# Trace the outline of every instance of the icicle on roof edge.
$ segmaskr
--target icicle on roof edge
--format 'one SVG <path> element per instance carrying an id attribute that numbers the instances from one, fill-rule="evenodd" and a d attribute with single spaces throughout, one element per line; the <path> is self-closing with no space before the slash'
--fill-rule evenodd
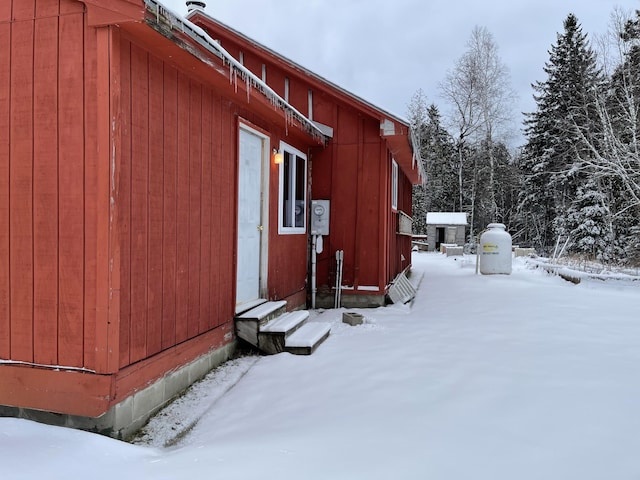
<path id="1" fill-rule="evenodd" d="M 297 120 L 303 125 L 306 132 L 312 135 L 314 139 L 321 140 L 326 146 L 327 136 L 310 120 L 281 97 L 263 81 L 240 63 L 217 42 L 208 35 L 204 30 L 156 0 L 143 0 L 148 11 L 155 16 L 157 22 L 164 21 L 172 30 L 177 29 L 223 60 L 224 64 L 230 65 L 230 82 L 234 82 L 234 77 L 239 74 L 241 79 L 246 82 L 247 90 L 251 87 L 255 88 L 271 101 L 274 106 L 284 111 L 287 125 L 293 119 Z"/>

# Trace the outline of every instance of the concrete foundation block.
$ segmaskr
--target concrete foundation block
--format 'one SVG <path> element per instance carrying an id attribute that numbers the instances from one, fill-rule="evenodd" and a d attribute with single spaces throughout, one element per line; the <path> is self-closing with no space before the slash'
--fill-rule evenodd
<path id="1" fill-rule="evenodd" d="M 344 312 L 342 318 L 343 323 L 346 323 L 352 326 L 355 326 L 363 324 L 364 319 L 363 315 L 358 313 L 352 312 Z"/>

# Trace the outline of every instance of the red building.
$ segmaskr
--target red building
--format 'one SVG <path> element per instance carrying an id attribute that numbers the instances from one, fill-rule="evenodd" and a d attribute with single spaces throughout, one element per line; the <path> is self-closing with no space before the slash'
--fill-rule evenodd
<path id="1" fill-rule="evenodd" d="M 381 305 L 392 278 L 410 266 L 410 237 L 400 233 L 411 214 L 411 184 L 420 181 L 406 123 L 220 24 L 196 8 L 184 20 L 153 0 L 8 0 L 0 5 L 0 103 L 0 414 L 25 416 L 124 436 L 140 426 L 149 414 L 233 353 L 236 342 L 234 316 L 262 300 L 286 301 L 288 311 L 306 307 L 312 297 L 317 305 L 332 305 L 336 289 L 335 250 L 343 250 L 342 305 Z M 314 269 L 310 267 L 312 200 L 328 200 L 329 227 Z"/>

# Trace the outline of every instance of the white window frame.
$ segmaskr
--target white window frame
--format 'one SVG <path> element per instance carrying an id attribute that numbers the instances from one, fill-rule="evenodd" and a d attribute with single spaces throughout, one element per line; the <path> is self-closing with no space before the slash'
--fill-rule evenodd
<path id="1" fill-rule="evenodd" d="M 295 148 L 281 141 L 280 146 L 280 151 L 283 155 L 283 161 L 279 166 L 279 191 L 278 214 L 278 234 L 305 234 L 307 223 L 307 178 L 308 162 L 307 155 Z M 297 163 L 287 164 L 287 154 L 294 158 L 298 157 L 304 161 L 303 181 L 302 204 L 303 209 L 302 214 L 302 226 L 285 226 L 285 170 L 289 167 L 292 178 L 297 178 L 299 173 Z M 295 191 L 296 186 L 298 182 L 291 182 L 289 194 L 289 197 L 297 198 L 299 192 Z M 290 211 L 292 216 L 289 220 L 295 225 L 295 209 Z"/>
<path id="2" fill-rule="evenodd" d="M 393 210 L 397 210 L 398 206 L 398 165 L 394 158 L 392 159 L 391 182 L 391 206 Z"/>

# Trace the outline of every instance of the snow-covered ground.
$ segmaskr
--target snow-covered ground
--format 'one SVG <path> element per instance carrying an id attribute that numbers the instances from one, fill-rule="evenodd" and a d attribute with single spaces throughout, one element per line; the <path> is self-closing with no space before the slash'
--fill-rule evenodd
<path id="1" fill-rule="evenodd" d="M 353 327 L 341 323 L 342 309 L 314 313 L 313 320 L 333 322 L 332 336 L 310 357 L 283 355 L 241 358 L 217 370 L 151 423 L 137 446 L 97 435 L 8 418 L 0 419 L 0 477 L 4 480 L 43 478 L 138 479 L 364 479 L 495 480 L 640 479 L 640 287 L 586 280 L 576 286 L 516 260 L 512 276 L 475 276 L 472 258 L 450 258 L 434 253 L 414 253 L 414 279 L 425 273 L 414 304 L 359 311 L 365 315 L 365 325 Z M 174 447 L 162 446 L 187 429 Z"/>

